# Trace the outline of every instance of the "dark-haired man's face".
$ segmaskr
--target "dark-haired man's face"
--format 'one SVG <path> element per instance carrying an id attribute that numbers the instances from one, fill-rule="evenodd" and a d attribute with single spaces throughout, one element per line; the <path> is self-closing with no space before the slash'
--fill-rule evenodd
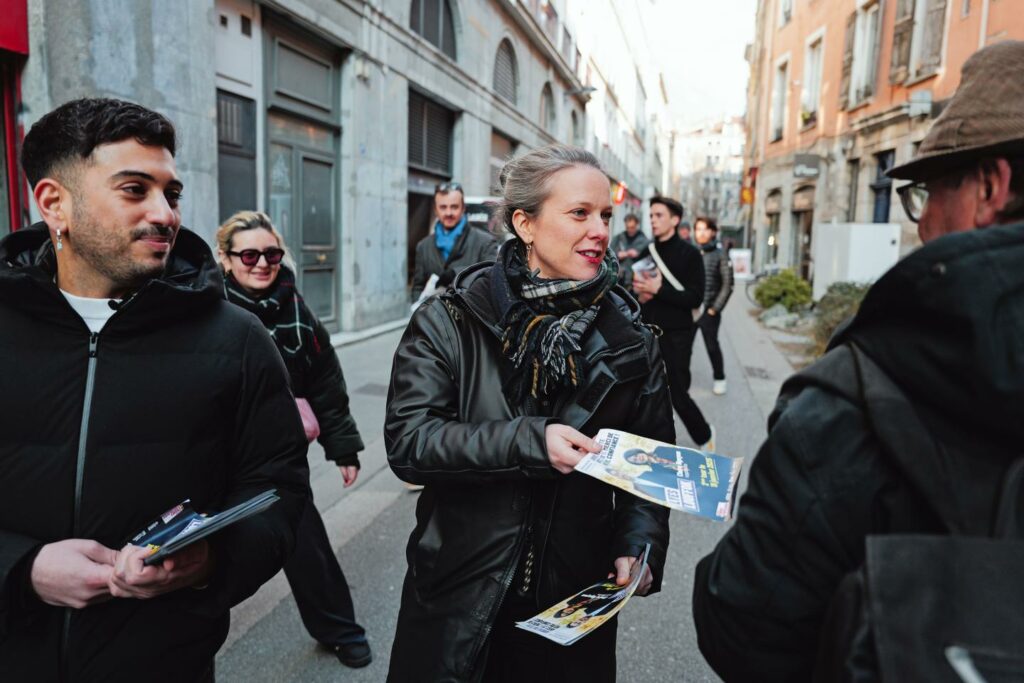
<path id="1" fill-rule="evenodd" d="M 678 225 L 679 218 L 672 215 L 667 206 L 659 203 L 652 203 L 650 207 L 650 214 L 652 233 L 657 241 L 663 241 L 670 238 Z"/>
<path id="2" fill-rule="evenodd" d="M 72 203 L 65 241 L 73 259 L 74 268 L 93 271 L 84 275 L 96 280 L 108 279 L 113 292 L 127 292 L 163 272 L 180 226 L 179 202 L 182 189 L 173 157 L 166 148 L 142 145 L 133 139 L 97 146 L 89 159 L 79 167 L 70 188 Z"/>
<path id="3" fill-rule="evenodd" d="M 435 205 L 435 212 L 438 218 L 445 230 L 451 230 L 458 224 L 464 213 L 465 205 L 462 192 L 457 190 L 449 192 L 436 194 L 434 199 Z"/>
<path id="4" fill-rule="evenodd" d="M 705 245 L 713 241 L 716 236 L 716 232 L 704 221 L 696 221 L 694 233 L 697 243 L 701 245 Z"/>
<path id="5" fill-rule="evenodd" d="M 626 233 L 631 237 L 635 235 L 638 229 L 639 224 L 637 220 L 630 218 L 626 218 L 625 225 Z"/>

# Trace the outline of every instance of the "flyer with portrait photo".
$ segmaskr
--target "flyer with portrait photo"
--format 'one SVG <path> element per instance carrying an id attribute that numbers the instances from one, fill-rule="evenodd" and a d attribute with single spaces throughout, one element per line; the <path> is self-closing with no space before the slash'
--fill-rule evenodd
<path id="1" fill-rule="evenodd" d="M 620 611 L 636 590 L 644 573 L 650 548 L 648 543 L 643 552 L 637 559 L 630 572 L 630 581 L 623 587 L 610 580 L 594 584 L 528 620 L 515 624 L 518 628 L 537 634 L 561 645 L 571 645 L 605 623 Z"/>
<path id="2" fill-rule="evenodd" d="M 601 429 L 595 438 L 602 447 L 601 452 L 588 454 L 576 465 L 575 469 L 647 500 L 681 511 L 719 521 L 726 521 L 732 518 L 735 490 L 743 460 L 661 442 L 616 430 Z"/>

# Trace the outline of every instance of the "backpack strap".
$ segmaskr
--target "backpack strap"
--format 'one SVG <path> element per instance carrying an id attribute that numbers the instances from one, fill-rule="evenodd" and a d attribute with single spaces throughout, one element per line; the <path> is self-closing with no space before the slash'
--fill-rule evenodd
<path id="1" fill-rule="evenodd" d="M 674 289 L 678 291 L 684 291 L 685 288 L 668 268 L 658 253 L 654 242 L 652 241 L 649 246 L 649 252 L 656 263 L 664 279 L 671 284 Z"/>

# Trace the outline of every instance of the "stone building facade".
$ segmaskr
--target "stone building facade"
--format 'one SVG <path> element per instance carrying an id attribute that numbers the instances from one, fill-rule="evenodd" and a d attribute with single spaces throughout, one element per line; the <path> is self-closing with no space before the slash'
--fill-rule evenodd
<path id="1" fill-rule="evenodd" d="M 78 96 L 109 96 L 134 100 L 169 115 L 180 131 L 179 170 L 187 187 L 182 222 L 211 241 L 218 223 L 237 209 L 258 208 L 268 212 L 284 235 L 297 263 L 300 289 L 330 330 L 357 331 L 402 318 L 409 313 L 407 288 L 414 244 L 430 231 L 433 187 L 442 182 L 460 182 L 467 197 L 482 200 L 494 194 L 498 169 L 507 157 L 556 140 L 588 146 L 606 162 L 611 188 L 623 182 L 638 199 L 663 189 L 668 135 L 657 122 L 667 120 L 657 70 L 643 54 L 629 46 L 609 50 L 577 37 L 614 8 L 612 0 L 411 0 L 178 0 L 160 3 L 125 3 L 118 0 L 14 0 L 27 9 L 28 58 L 18 62 L 19 133 L 49 109 Z M 26 202 L 12 228 L 31 220 L 31 202 Z M 606 76 L 615 67 L 628 73 L 613 88 Z"/>

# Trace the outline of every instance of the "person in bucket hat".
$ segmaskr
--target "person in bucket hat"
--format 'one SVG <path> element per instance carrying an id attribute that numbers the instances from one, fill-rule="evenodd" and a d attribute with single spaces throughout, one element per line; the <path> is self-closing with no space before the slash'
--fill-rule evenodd
<path id="1" fill-rule="evenodd" d="M 694 571 L 693 614 L 700 651 L 724 681 L 955 680 L 936 634 L 986 651 L 994 663 L 1012 655 L 1019 676 L 1020 633 L 1010 617 L 1020 608 L 1003 585 L 987 584 L 986 598 L 941 621 L 942 633 L 925 626 L 927 609 L 914 610 L 910 594 L 934 605 L 960 605 L 937 579 L 950 565 L 943 562 L 923 563 L 920 555 L 885 569 L 907 580 L 883 582 L 885 586 L 914 586 L 881 609 L 873 593 L 856 601 L 857 579 L 879 568 L 879 547 L 956 533 L 985 537 L 997 516 L 1001 488 L 1020 456 L 1024 433 L 1024 266 L 1024 42 L 1005 42 L 980 50 L 965 63 L 959 88 L 911 161 L 889 171 L 892 176 L 912 181 L 899 191 L 909 217 L 917 222 L 924 246 L 902 260 L 872 286 L 853 321 L 834 336 L 824 357 L 785 382 L 769 422 L 769 434 L 753 462 L 735 523 Z M 912 615 L 915 638 L 892 637 L 893 615 Z M 910 675 L 892 675 L 893 653 L 915 669 Z M 973 568 L 986 557 L 954 557 Z M 969 629 L 992 624 L 982 638 Z M 976 573 L 947 573 L 971 581 Z"/>
<path id="2" fill-rule="evenodd" d="M 1024 77 L 1024 41 L 1005 41 L 981 50 L 970 57 L 963 66 L 961 84 L 947 107 L 936 120 L 913 159 L 888 171 L 891 177 L 912 181 L 897 190 L 908 217 L 918 224 L 919 235 L 924 243 L 946 233 L 975 229 L 1024 215 Z"/>

